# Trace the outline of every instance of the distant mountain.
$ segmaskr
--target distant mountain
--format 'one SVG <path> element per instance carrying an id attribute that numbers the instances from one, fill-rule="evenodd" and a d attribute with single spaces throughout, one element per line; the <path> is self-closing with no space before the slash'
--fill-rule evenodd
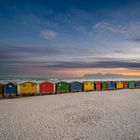
<path id="1" fill-rule="evenodd" d="M 86 74 L 81 77 L 54 77 L 56 76 L 52 77 L 47 77 L 43 76 L 45 77 L 39 76 L 10 76 L 8 77 L 0 76 L 0 80 L 31 80 L 42 81 L 40 80 L 45 81 L 43 80 L 47 81 L 46 80 L 56 81 L 67 80 L 72 80 L 70 81 L 76 80 L 74 81 L 79 80 L 91 79 L 95 80 L 98 79 L 96 80 L 100 79 L 98 80 L 111 79 L 132 79 L 132 80 L 136 79 L 140 80 L 140 76 L 127 76 L 119 74 L 113 74 L 107 73 L 105 74 L 99 73 L 95 74 Z"/>
<path id="2" fill-rule="evenodd" d="M 111 74 L 107 73 L 107 74 L 98 73 L 96 74 L 86 74 L 81 78 L 86 79 L 96 79 L 109 78 L 118 78 L 127 77 L 129 76 L 125 76 L 120 74 Z"/>

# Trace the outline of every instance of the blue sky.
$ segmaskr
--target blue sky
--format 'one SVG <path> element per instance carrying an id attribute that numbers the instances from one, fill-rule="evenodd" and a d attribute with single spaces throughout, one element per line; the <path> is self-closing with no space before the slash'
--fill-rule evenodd
<path id="1" fill-rule="evenodd" d="M 48 0 L 44 1 L 30 0 L 1 0 L 0 3 L 0 63 L 1 67 L 0 72 L 0 76 L 16 76 L 14 75 L 23 76 L 30 76 L 34 75 L 41 76 L 80 76 L 89 73 L 116 73 L 128 75 L 140 75 L 140 1 L 138 0 L 66 0 Z"/>

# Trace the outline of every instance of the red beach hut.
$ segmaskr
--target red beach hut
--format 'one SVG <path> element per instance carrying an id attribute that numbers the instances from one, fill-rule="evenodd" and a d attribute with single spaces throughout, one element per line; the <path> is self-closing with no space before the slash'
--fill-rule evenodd
<path id="1" fill-rule="evenodd" d="M 95 87 L 96 91 L 101 91 L 101 82 L 95 82 Z"/>
<path id="2" fill-rule="evenodd" d="M 126 80 L 124 83 L 124 89 L 127 89 L 128 87 L 128 82 Z"/>
<path id="3" fill-rule="evenodd" d="M 41 94 L 50 93 L 54 93 L 55 91 L 54 86 L 55 88 L 54 83 L 48 82 L 42 82 L 44 83 L 40 83 L 39 87 L 40 85 L 40 92 Z"/>

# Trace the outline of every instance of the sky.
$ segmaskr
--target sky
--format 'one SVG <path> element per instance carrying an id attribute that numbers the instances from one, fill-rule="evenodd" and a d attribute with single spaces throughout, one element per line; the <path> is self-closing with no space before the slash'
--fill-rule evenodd
<path id="1" fill-rule="evenodd" d="M 42 76 L 59 77 L 57 76 L 79 77 L 85 74 L 105 73 L 129 75 L 132 76 L 140 76 L 140 0 L 0 0 L 0 76 Z"/>

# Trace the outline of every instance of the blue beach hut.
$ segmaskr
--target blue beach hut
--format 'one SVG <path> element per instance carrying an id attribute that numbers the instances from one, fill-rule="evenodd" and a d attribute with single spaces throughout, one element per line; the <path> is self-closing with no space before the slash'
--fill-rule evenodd
<path id="1" fill-rule="evenodd" d="M 17 85 L 13 83 L 7 83 L 5 86 L 5 90 L 6 96 L 15 95 L 17 94 Z"/>
<path id="2" fill-rule="evenodd" d="M 140 81 L 136 81 L 136 88 L 140 88 Z"/>
<path id="3" fill-rule="evenodd" d="M 83 84 L 79 82 L 72 82 L 71 85 L 71 92 L 77 92 L 80 91 L 78 92 L 82 91 Z"/>
<path id="4" fill-rule="evenodd" d="M 116 89 L 116 83 L 113 81 L 109 81 L 108 84 L 108 88 L 109 90 L 113 90 Z"/>

